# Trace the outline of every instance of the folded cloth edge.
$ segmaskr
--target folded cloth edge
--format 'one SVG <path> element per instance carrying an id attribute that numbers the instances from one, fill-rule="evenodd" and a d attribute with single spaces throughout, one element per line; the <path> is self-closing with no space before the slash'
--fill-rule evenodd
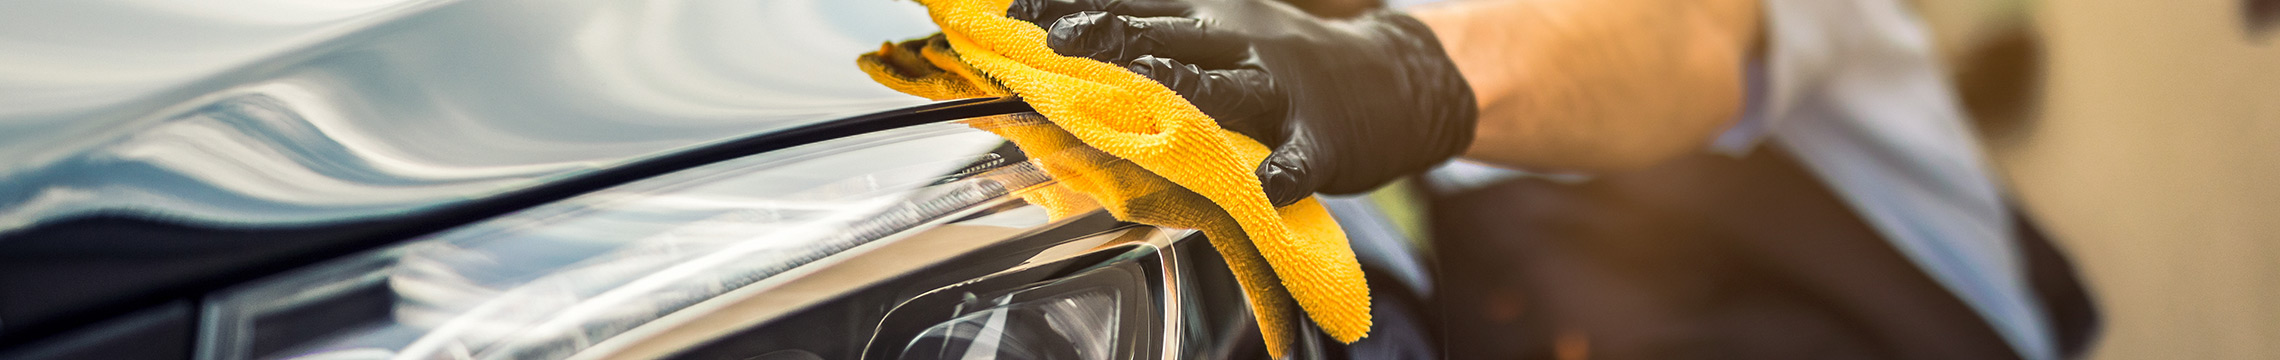
<path id="1" fill-rule="evenodd" d="M 1203 229 L 1233 268 L 1248 257 L 1266 262 L 1250 275 L 1237 268 L 1272 351 L 1279 357 L 1289 334 L 1275 334 L 1289 324 L 1275 319 L 1281 311 L 1270 305 L 1294 300 L 1331 336 L 1347 343 L 1366 336 L 1370 325 L 1368 289 L 1342 231 L 1319 204 L 1311 199 L 1278 209 L 1268 205 L 1256 178 L 1248 171 L 1267 155 L 1265 145 L 1218 127 L 1215 122 L 1162 85 L 1118 67 L 1088 59 L 1060 56 L 1043 47 L 1044 32 L 1030 24 L 1002 16 L 1007 0 L 920 0 L 945 32 L 934 37 L 883 46 L 879 52 L 863 55 L 857 63 L 875 80 L 906 93 L 939 100 L 957 98 L 1020 94 L 1082 150 L 1100 152 L 1144 169 L 1144 174 L 1177 184 L 1171 188 L 1201 197 L 1238 226 L 1212 233 L 1225 225 L 1189 224 L 1182 226 Z M 1093 192 L 1081 191 L 1115 213 L 1133 194 L 1106 194 L 1096 185 Z M 1031 131 L 1007 137 L 1039 159 L 1034 143 L 1047 136 Z M 1127 207 L 1118 216 L 1137 223 L 1164 219 L 1136 219 Z M 1013 131 L 1002 127 L 990 130 L 1005 136 Z"/>

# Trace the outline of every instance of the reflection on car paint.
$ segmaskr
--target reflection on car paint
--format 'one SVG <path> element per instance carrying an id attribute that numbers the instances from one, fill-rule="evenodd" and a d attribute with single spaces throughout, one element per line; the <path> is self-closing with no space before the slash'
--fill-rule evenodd
<path id="1" fill-rule="evenodd" d="M 955 181 L 941 181 L 970 164 L 986 161 L 1002 139 L 958 124 L 935 124 L 845 138 L 705 166 L 566 200 L 439 234 L 379 253 L 378 258 L 344 260 L 365 270 L 291 275 L 225 292 L 207 303 L 206 360 L 290 358 L 295 356 L 382 351 L 400 358 L 561 358 L 682 308 L 811 262 L 890 235 L 940 221 L 1048 180 L 1028 162 L 1015 162 Z M 264 319 L 349 293 L 326 290 L 376 286 L 390 302 L 384 316 L 329 327 L 339 332 L 291 346 L 262 345 Z M 312 276 L 362 285 L 292 279 Z"/>
<path id="2" fill-rule="evenodd" d="M 876 85 L 849 64 L 847 59 L 884 41 L 932 32 L 916 4 L 881 1 L 782 0 L 760 1 L 699 0 L 634 2 L 590 0 L 340 1 L 215 0 L 190 5 L 144 0 L 11 1 L 0 8 L 0 101 L 0 234 L 42 222 L 93 214 L 126 214 L 184 222 L 253 225 L 341 221 L 417 210 L 522 188 L 553 179 L 720 140 L 923 102 Z"/>

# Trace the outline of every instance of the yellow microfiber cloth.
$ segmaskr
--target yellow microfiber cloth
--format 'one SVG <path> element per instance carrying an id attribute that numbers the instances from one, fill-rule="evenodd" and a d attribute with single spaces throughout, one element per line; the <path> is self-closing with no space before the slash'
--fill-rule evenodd
<path id="1" fill-rule="evenodd" d="M 1279 209 L 1271 206 L 1253 172 L 1270 150 L 1255 140 L 1227 130 L 1168 88 L 1120 67 L 1090 59 L 1060 56 L 1045 46 L 1045 32 L 1035 25 L 1003 16 L 1011 0 L 918 0 L 944 32 L 932 37 L 881 46 L 881 51 L 862 55 L 857 63 L 876 80 L 899 91 L 936 100 L 1020 95 L 1045 119 L 1022 115 L 971 120 L 967 124 L 1010 139 L 1059 182 L 1055 187 L 1029 191 L 1022 196 L 1059 216 L 1097 204 L 1123 220 L 1162 226 L 1199 229 L 1225 258 L 1250 299 L 1270 353 L 1280 358 L 1293 338 L 1292 301 L 1333 338 L 1350 343 L 1367 335 L 1371 325 L 1370 298 L 1363 274 L 1342 231 L 1323 206 L 1312 197 Z"/>

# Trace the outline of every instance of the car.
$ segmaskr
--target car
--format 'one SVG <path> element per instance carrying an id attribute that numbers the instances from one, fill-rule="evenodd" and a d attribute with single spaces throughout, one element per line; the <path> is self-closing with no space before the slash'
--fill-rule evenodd
<path id="1" fill-rule="evenodd" d="M 1015 98 L 929 102 L 879 87 L 855 69 L 853 58 L 885 41 L 921 36 L 934 30 L 916 4 L 881 1 L 805 0 L 668 1 L 518 0 L 207 1 L 55 0 L 0 4 L 0 276 L 0 359 L 1118 359 L 1267 357 L 1246 301 L 1216 251 L 1195 231 L 1121 222 L 1105 213 L 1049 214 L 1020 195 L 1055 183 L 1014 147 L 959 120 L 1037 116 Z M 1365 197 L 1327 198 L 1370 274 L 1377 325 L 1369 339 L 1341 345 L 1301 323 L 1297 358 L 1433 358 L 1436 345 L 1428 259 Z"/>

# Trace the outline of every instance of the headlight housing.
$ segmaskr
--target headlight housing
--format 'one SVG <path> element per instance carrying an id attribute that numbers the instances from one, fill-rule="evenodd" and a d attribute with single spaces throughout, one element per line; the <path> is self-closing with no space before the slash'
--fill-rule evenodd
<path id="1" fill-rule="evenodd" d="M 1101 214 L 1051 222 L 1014 194 L 1051 181 L 989 134 L 953 124 L 931 124 L 838 139 L 707 165 L 580 196 L 216 293 L 202 304 L 198 360 L 347 359 L 863 358 L 968 358 L 986 345 L 1002 358 L 1126 359 L 1176 357 L 1230 342 L 1225 334 L 1248 334 L 1247 310 L 1226 271 L 1183 271 L 1190 266 L 1223 266 L 1202 242 L 1174 249 L 1190 232 L 1119 223 Z"/>
<path id="2" fill-rule="evenodd" d="M 1155 339 L 1148 293 L 1146 271 L 1133 263 L 1116 263 L 1034 286 L 1023 287 L 988 298 L 961 289 L 939 294 L 963 298 L 952 312 L 955 317 L 928 327 L 901 346 L 898 359 L 915 360 L 988 358 L 993 359 L 1050 359 L 1101 360 L 1125 358 L 1146 358 L 1138 355 L 1152 352 L 1141 339 Z M 894 347 L 891 341 L 901 337 L 881 337 L 872 347 Z"/>

